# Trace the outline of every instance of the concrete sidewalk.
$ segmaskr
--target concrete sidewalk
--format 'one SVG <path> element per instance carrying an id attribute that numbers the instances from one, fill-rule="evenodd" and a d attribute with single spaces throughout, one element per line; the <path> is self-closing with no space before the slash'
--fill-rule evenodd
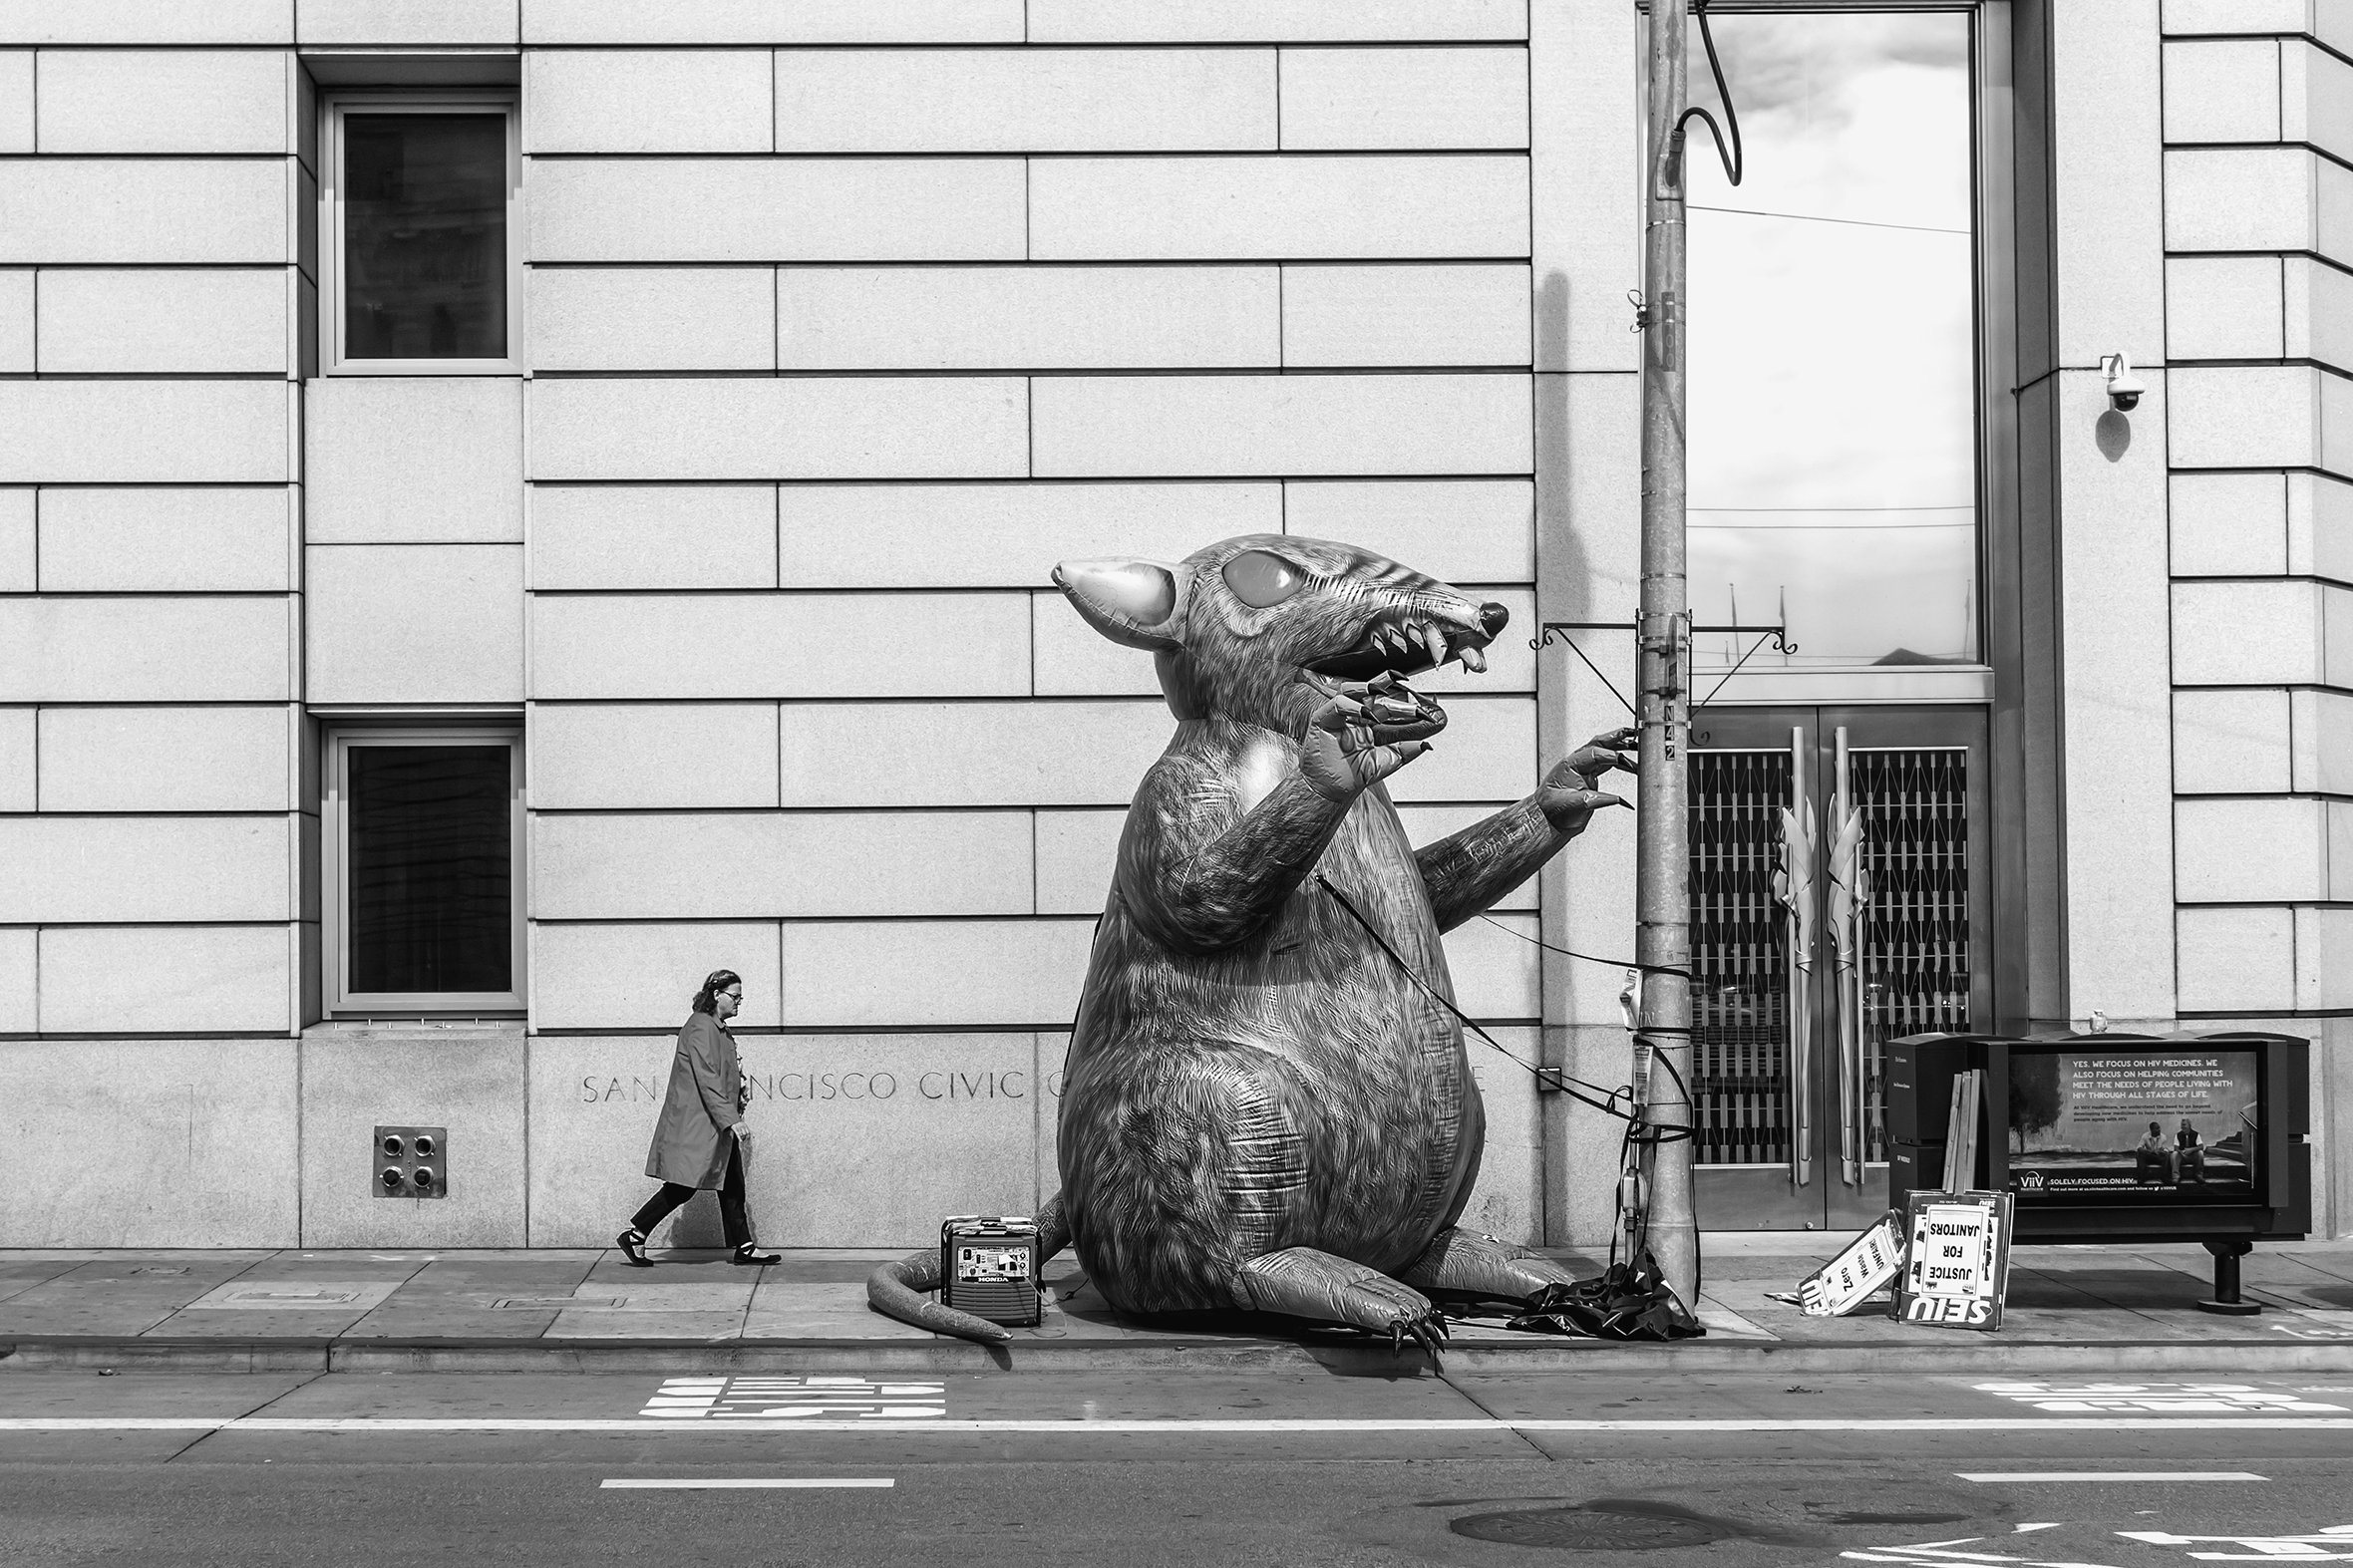
<path id="1" fill-rule="evenodd" d="M 862 1286 L 873 1265 L 899 1252 L 803 1250 L 764 1270 L 733 1267 L 721 1253 L 660 1253 L 655 1269 L 631 1269 L 612 1251 L 56 1251 L 0 1253 L 0 1368 L 146 1366 L 255 1370 L 583 1370 L 1077 1371 L 1315 1366 L 1367 1371 L 1395 1368 L 1387 1343 L 1240 1317 L 1178 1324 L 1134 1322 L 1110 1310 L 1068 1254 L 1048 1264 L 1046 1320 L 1000 1350 L 940 1338 L 871 1313 Z M 1673 1345 L 1622 1345 L 1512 1332 L 1494 1323 L 1457 1323 L 1449 1370 L 1668 1367 L 1684 1371 L 2353 1371 L 2353 1242 L 2264 1245 L 2244 1262 L 2245 1295 L 2265 1308 L 2257 1317 L 2209 1316 L 2192 1305 L 2210 1290 L 2210 1257 L 2197 1247 L 2027 1247 L 2016 1250 L 2003 1329 L 1994 1335 L 1900 1325 L 1875 1314 L 1817 1321 L 1778 1299 L 1845 1240 L 1803 1233 L 1707 1237 L 1701 1315 L 1707 1337 Z M 1600 1272 L 1600 1258 L 1560 1252 L 1581 1276 Z"/>

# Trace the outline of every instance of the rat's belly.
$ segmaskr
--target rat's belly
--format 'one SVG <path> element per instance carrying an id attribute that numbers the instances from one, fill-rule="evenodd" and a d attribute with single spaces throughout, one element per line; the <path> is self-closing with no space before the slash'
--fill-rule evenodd
<path id="1" fill-rule="evenodd" d="M 1282 1245 L 1308 1245 L 1384 1268 L 1400 1267 L 1459 1212 L 1477 1169 L 1485 1121 L 1456 1021 L 1429 993 L 1452 997 L 1442 948 L 1418 873 L 1384 799 L 1382 815 L 1337 836 L 1318 867 L 1397 952 L 1394 959 L 1313 875 L 1300 885 L 1266 926 L 1230 947 L 1208 955 L 1177 954 L 1153 941 L 1115 896 L 1100 928 L 1068 1064 L 1062 1108 L 1066 1185 L 1090 1186 L 1089 1158 L 1118 1161 L 1128 1152 L 1118 1126 L 1073 1127 L 1070 1120 L 1134 1102 L 1120 1088 L 1211 1046 L 1234 1048 L 1275 1091 L 1282 1114 L 1297 1135 L 1295 1180 L 1237 1169 L 1231 1173 L 1252 1202 L 1280 1204 Z"/>

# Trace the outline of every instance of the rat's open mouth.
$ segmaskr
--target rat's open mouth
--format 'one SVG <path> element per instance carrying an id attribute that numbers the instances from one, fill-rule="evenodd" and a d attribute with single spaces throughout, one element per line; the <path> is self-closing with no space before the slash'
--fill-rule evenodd
<path id="1" fill-rule="evenodd" d="M 1466 670 L 1483 673 L 1488 667 L 1482 651 L 1493 634 L 1472 630 L 1408 608 L 1385 612 L 1374 619 L 1356 643 L 1348 649 L 1310 664 L 1309 670 L 1350 681 L 1365 681 L 1387 670 L 1406 676 L 1431 670 L 1458 658 Z"/>

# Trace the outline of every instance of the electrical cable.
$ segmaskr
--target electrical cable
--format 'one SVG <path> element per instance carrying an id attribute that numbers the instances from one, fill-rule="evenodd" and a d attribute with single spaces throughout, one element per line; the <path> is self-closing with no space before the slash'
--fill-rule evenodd
<path id="1" fill-rule="evenodd" d="M 1706 56 L 1730 132 L 1730 152 L 1726 151 L 1726 133 L 1706 109 L 1695 105 L 1686 108 L 1675 124 L 1674 137 L 1680 139 L 1688 122 L 1696 118 L 1708 126 L 1731 185 L 1739 186 L 1742 182 L 1745 160 L 1736 108 L 1728 90 L 1714 43 L 1708 17 L 1708 0 L 1694 0 L 1693 10 L 1698 20 Z"/>
<path id="2" fill-rule="evenodd" d="M 1502 1045 L 1449 998 L 1428 984 L 1401 956 L 1376 926 L 1320 871 L 1315 878 L 1334 899 L 1362 927 L 1394 965 L 1421 992 L 1435 1002 L 1484 1043 L 1526 1072 L 1540 1084 L 1548 1084 L 1590 1107 L 1632 1123 L 1645 1118 L 1629 1085 L 1612 1090 L 1568 1075 L 1564 1070 L 1542 1068 L 1528 1062 Z M 1633 1109 L 1619 1109 L 1616 1102 L 1622 1099 Z"/>
<path id="3" fill-rule="evenodd" d="M 1611 1091 L 1569 1075 L 1564 1070 L 1537 1068 L 1503 1046 L 1453 1002 L 1422 979 L 1373 923 L 1320 871 L 1316 880 L 1361 927 L 1408 980 L 1487 1045 L 1527 1072 L 1541 1084 L 1547 1083 L 1576 1100 L 1624 1122 L 1620 1151 L 1621 1179 L 1614 1197 L 1610 1263 L 1615 1266 L 1625 1197 L 1624 1176 L 1630 1172 L 1641 1181 L 1638 1148 L 1695 1139 L 1697 1129 L 1689 1123 L 1654 1123 L 1630 1084 Z M 1647 1246 L 1649 1207 L 1644 1203 L 1638 1213 L 1639 1231 L 1627 1238 L 1629 1267 Z M 1665 1068 L 1680 1092 L 1686 1108 L 1693 1104 L 1687 1083 L 1672 1061 L 1654 1049 L 1652 1063 Z M 1635 1031 L 1636 1042 L 1644 1044 L 1647 1035 L 1667 1033 L 1690 1034 L 1688 1029 L 1659 1026 Z M 1693 1300 L 1701 1294 L 1696 1261 Z M 1621 1098 L 1632 1108 L 1618 1109 Z"/>
<path id="4" fill-rule="evenodd" d="M 1651 965 L 1582 953 L 1560 947 L 1516 931 L 1483 913 L 1479 918 L 1516 938 L 1547 951 L 1588 962 L 1650 974 L 1670 975 L 1691 982 L 1696 978 L 1690 971 L 1669 966 Z"/>

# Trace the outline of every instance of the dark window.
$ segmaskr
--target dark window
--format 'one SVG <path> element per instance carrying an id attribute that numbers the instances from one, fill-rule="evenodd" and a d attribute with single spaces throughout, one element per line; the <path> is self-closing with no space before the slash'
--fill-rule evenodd
<path id="1" fill-rule="evenodd" d="M 349 990 L 355 993 L 504 993 L 514 989 L 512 942 L 511 749 L 506 746 L 356 746 L 349 747 L 347 793 Z"/>
<path id="2" fill-rule="evenodd" d="M 507 355 L 506 116 L 503 114 L 348 114 L 343 118 L 343 271 L 346 359 L 504 359 Z"/>

